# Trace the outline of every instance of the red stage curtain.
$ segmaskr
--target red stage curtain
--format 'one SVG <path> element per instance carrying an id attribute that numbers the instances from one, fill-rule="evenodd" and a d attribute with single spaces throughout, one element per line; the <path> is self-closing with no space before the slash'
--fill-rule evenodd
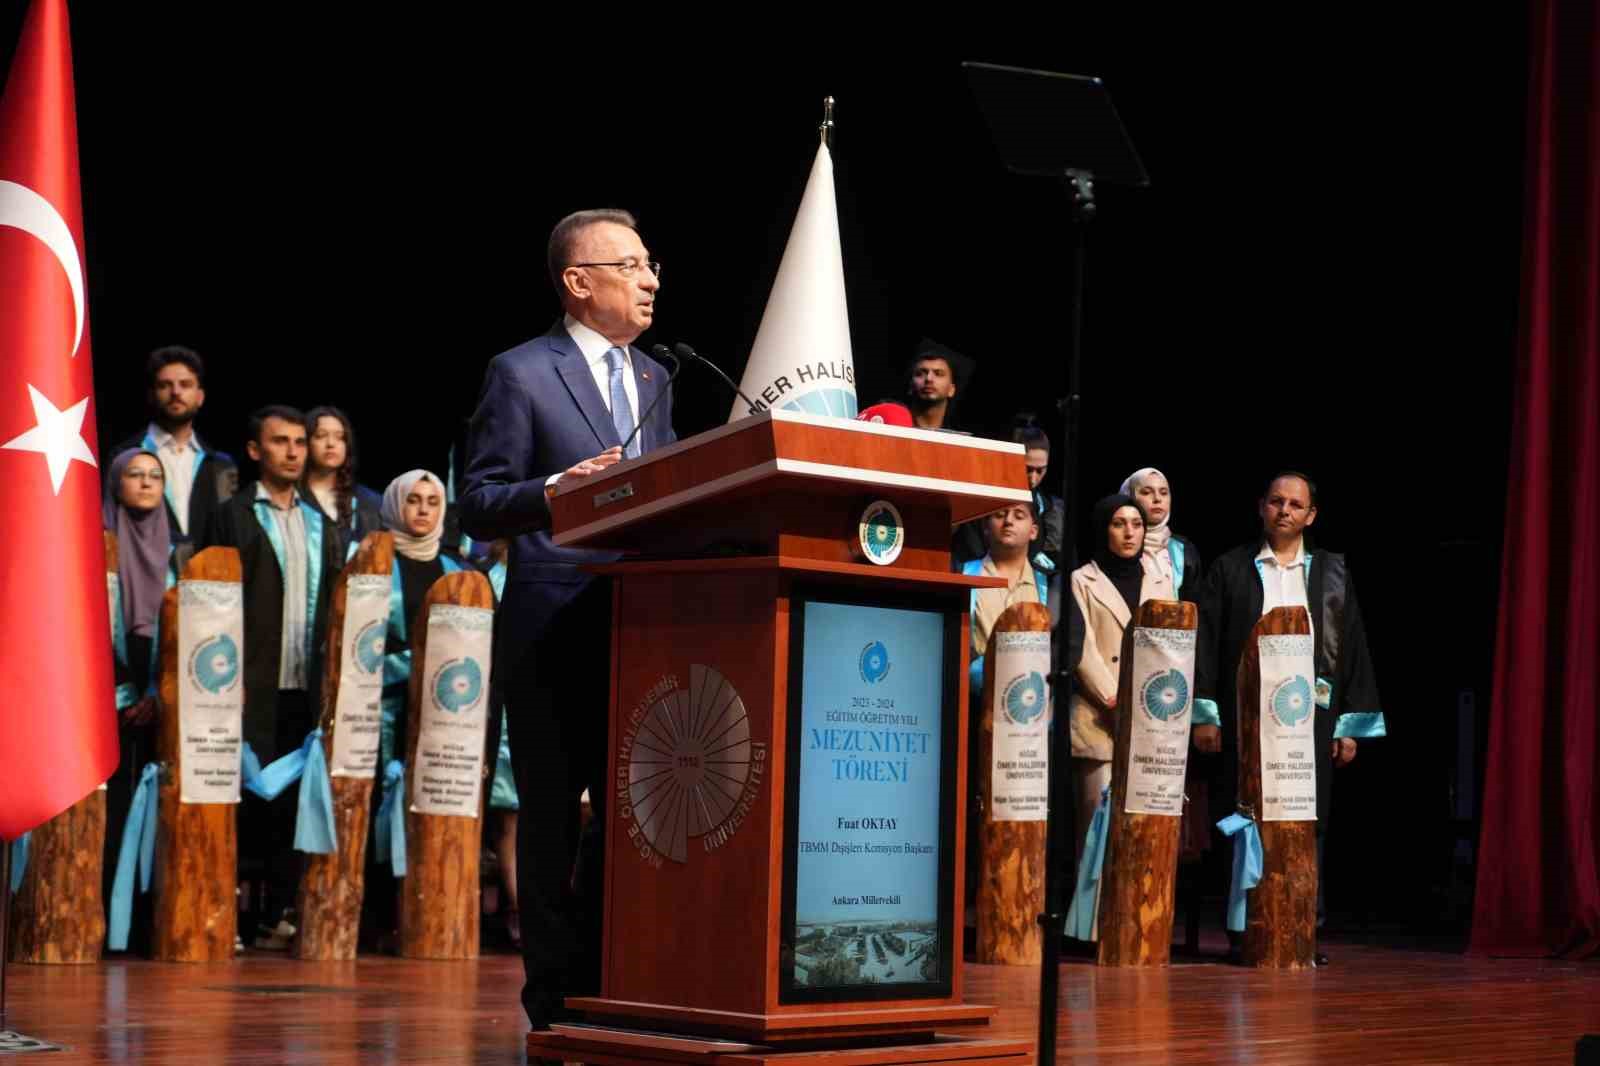
<path id="1" fill-rule="evenodd" d="M 1532 6 L 1523 282 L 1492 714 L 1471 950 L 1500 955 L 1593 954 L 1600 946 L 1600 637 L 1600 0 L 1538 0 Z"/>

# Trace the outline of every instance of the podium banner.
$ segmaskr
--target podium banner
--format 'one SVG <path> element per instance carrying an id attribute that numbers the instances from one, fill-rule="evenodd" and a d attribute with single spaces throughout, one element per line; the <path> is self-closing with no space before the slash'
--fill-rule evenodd
<path id="1" fill-rule="evenodd" d="M 1123 808 L 1126 813 L 1181 817 L 1183 812 L 1184 784 L 1190 738 L 1196 631 L 1192 629 L 1166 629 L 1139 627 L 1134 629 L 1128 771 Z"/>
<path id="2" fill-rule="evenodd" d="M 381 734 L 381 695 L 392 578 L 386 575 L 352 574 L 347 578 L 341 659 L 329 771 L 332 777 L 374 778 L 376 774 Z"/>
<path id="3" fill-rule="evenodd" d="M 430 609 L 427 622 L 426 657 L 418 683 L 423 685 L 409 809 L 414 813 L 476 818 L 479 811 L 488 716 L 487 708 L 492 644 L 493 610 L 436 603 Z"/>
<path id="4" fill-rule="evenodd" d="M 1317 775 L 1318 763 L 1314 731 L 1313 638 L 1309 635 L 1264 635 L 1259 638 L 1261 782 L 1262 802 L 1261 821 L 1316 821 Z"/>
<path id="5" fill-rule="evenodd" d="M 995 670 L 991 714 L 993 741 L 989 819 L 993 821 L 1045 821 L 1048 809 L 1048 749 L 1050 646 L 1051 634 L 1047 631 L 1020 631 L 996 632 L 990 651 L 990 668 Z"/>
<path id="6" fill-rule="evenodd" d="M 178 584 L 178 722 L 181 802 L 188 804 L 237 804 L 240 798 L 243 698 L 241 666 L 243 641 L 243 599 L 241 583 L 225 581 L 182 580 Z"/>

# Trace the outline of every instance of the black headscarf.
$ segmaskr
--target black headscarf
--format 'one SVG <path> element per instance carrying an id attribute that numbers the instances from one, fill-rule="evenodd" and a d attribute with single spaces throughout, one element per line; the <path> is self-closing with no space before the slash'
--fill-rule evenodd
<path id="1" fill-rule="evenodd" d="M 1113 583 L 1129 607 L 1130 612 L 1135 612 L 1139 606 L 1144 572 L 1141 558 L 1142 548 L 1131 558 L 1123 558 L 1110 551 L 1108 542 L 1111 520 L 1122 507 L 1133 507 L 1144 517 L 1144 511 L 1134 498 L 1121 494 L 1115 494 L 1104 498 L 1097 502 L 1091 512 L 1091 534 L 1094 538 L 1091 554 L 1092 560 Z"/>

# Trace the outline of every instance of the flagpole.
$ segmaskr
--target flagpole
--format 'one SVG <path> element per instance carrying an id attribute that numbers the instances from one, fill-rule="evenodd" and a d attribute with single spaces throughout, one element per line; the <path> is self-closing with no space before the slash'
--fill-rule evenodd
<path id="1" fill-rule="evenodd" d="M 9 1031 L 6 1002 L 6 977 L 9 955 L 8 939 L 11 903 L 12 855 L 12 841 L 0 841 L 0 1034 Z"/>

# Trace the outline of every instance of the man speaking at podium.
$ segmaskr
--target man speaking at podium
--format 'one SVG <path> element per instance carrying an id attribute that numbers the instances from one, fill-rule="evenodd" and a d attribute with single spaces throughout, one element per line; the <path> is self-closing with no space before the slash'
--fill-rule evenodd
<path id="1" fill-rule="evenodd" d="M 632 215 L 620 210 L 587 210 L 568 215 L 555 226 L 548 245 L 548 269 L 565 313 L 549 332 L 497 356 L 489 363 L 470 428 L 461 513 L 463 529 L 476 539 L 512 538 L 509 571 L 497 621 L 493 671 L 506 699 L 514 773 L 523 811 L 518 828 L 518 890 L 526 979 L 522 1002 L 535 1030 L 564 1017 L 563 996 L 599 991 L 602 829 L 605 823 L 611 583 L 581 571 L 581 564 L 612 561 L 617 553 L 557 547 L 552 540 L 549 498 L 560 481 L 592 474 L 626 458 L 672 443 L 671 398 L 653 403 L 668 381 L 665 370 L 632 343 L 651 325 L 661 267 L 650 259 Z M 579 798 L 586 788 L 593 804 L 595 832 L 584 839 L 576 877 L 572 877 L 578 846 Z M 640 411 L 650 411 L 648 423 L 634 435 Z"/>

